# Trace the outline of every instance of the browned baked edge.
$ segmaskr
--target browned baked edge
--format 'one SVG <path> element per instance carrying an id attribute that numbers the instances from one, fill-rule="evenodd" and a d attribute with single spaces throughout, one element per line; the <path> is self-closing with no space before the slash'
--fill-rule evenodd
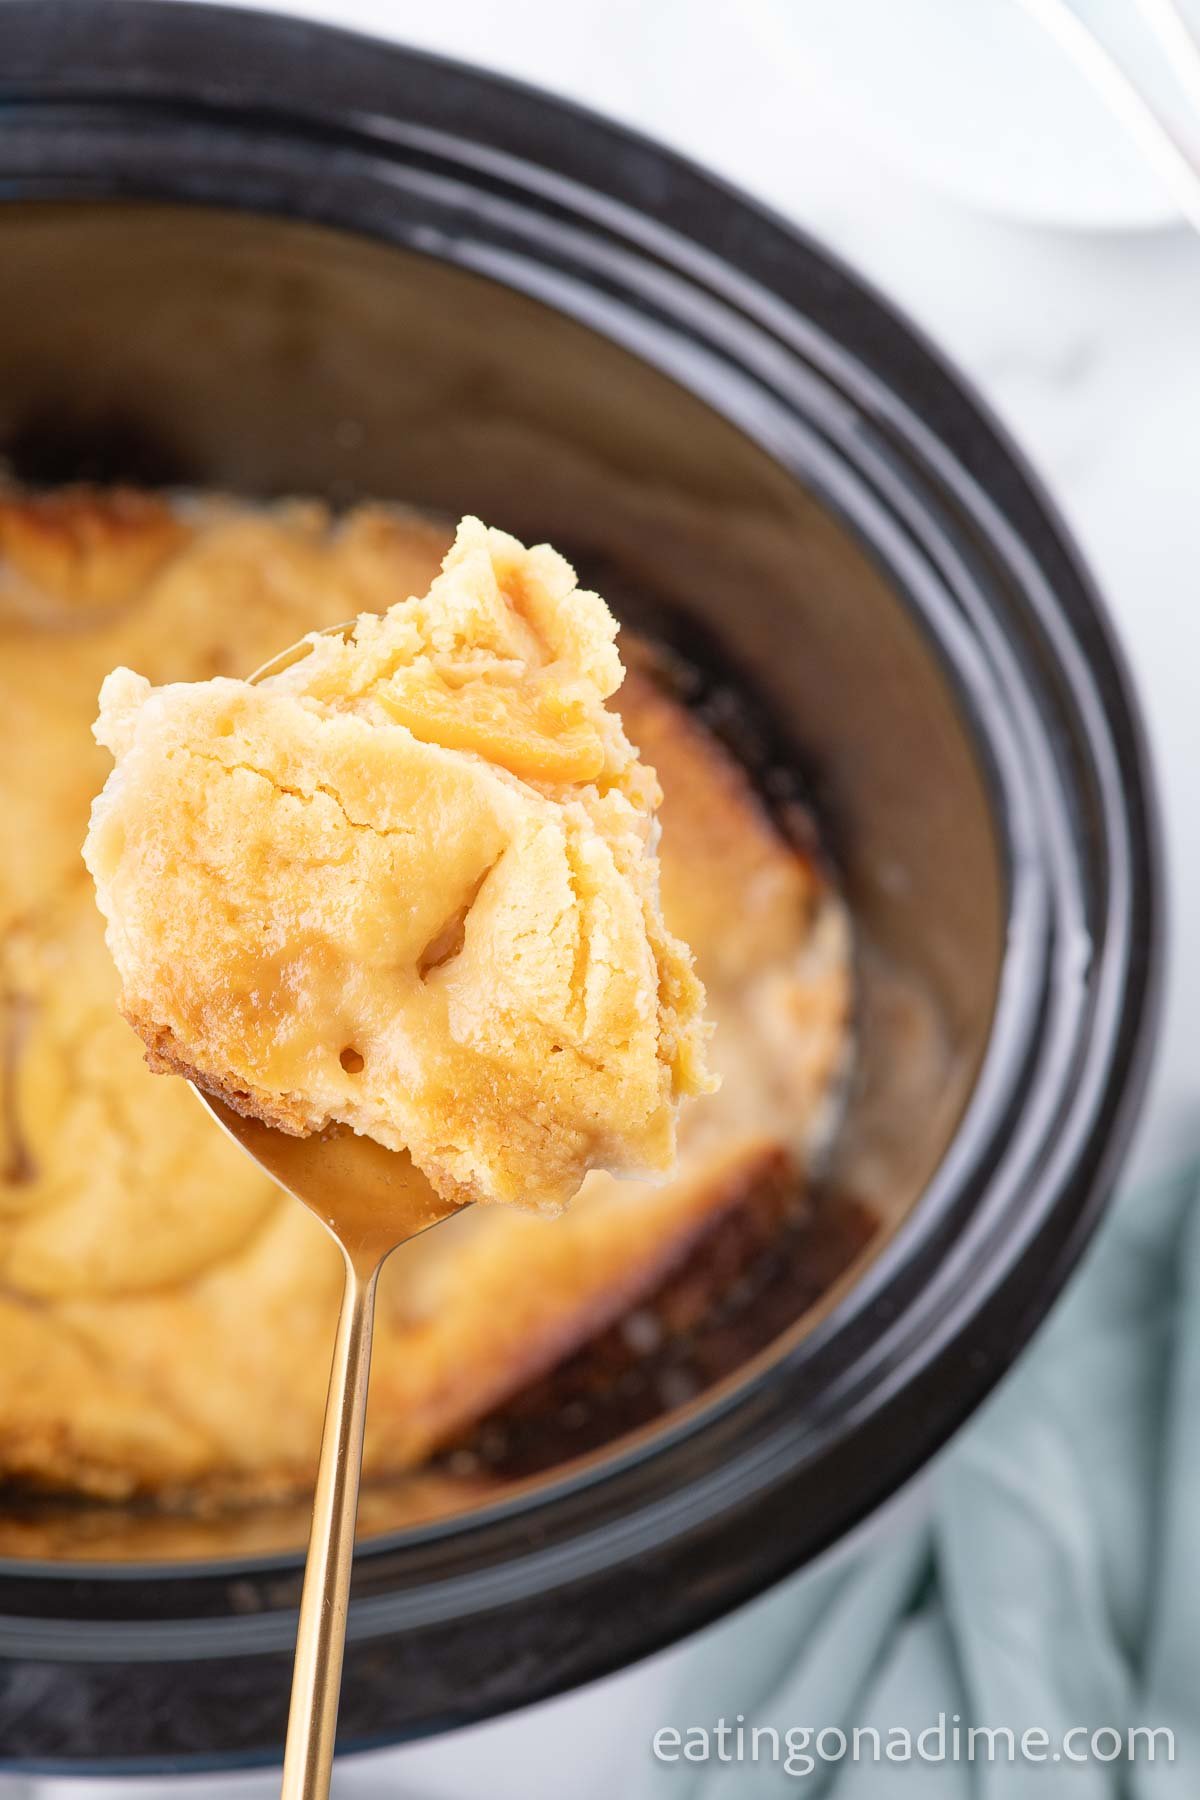
<path id="1" fill-rule="evenodd" d="M 290 1136 L 303 1137 L 315 1135 L 298 1098 L 289 1095 L 273 1096 L 236 1084 L 230 1079 L 200 1069 L 178 1050 L 176 1037 L 170 1027 L 155 1024 L 143 1016 L 122 1008 L 122 1015 L 146 1044 L 145 1062 L 153 1073 L 180 1076 L 219 1100 L 243 1117 L 253 1118 Z"/>
<path id="2" fill-rule="evenodd" d="M 134 488 L 97 489 L 84 483 L 46 492 L 29 492 L 0 484 L 0 555 L 24 578 L 58 600 L 72 606 L 107 606 L 119 601 L 148 578 L 193 536 L 194 528 L 160 497 Z"/>

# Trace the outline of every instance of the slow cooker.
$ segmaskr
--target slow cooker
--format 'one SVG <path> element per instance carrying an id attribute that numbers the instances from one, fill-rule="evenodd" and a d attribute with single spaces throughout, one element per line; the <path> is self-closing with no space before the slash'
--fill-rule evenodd
<path id="1" fill-rule="evenodd" d="M 815 242 L 693 165 L 620 127 L 488 73 L 300 21 L 188 4 L 13 0 L 0 19 L 0 459 L 27 482 L 116 479 L 262 495 L 395 498 L 450 516 L 469 510 L 567 550 L 618 606 L 698 645 L 758 697 L 802 777 L 856 924 L 857 1068 L 822 1181 L 874 1205 L 888 1222 L 804 1305 L 685 1405 L 447 1515 L 364 1535 L 357 1563 L 339 1733 L 348 1749 L 444 1730 L 593 1679 L 696 1629 L 843 1539 L 928 1462 L 1014 1360 L 1075 1264 L 1110 1190 L 1144 1079 L 1159 965 L 1160 885 L 1151 776 L 1130 682 L 1088 574 L 1042 487 L 968 386 L 891 306 Z M 301 1570 L 300 1549 L 251 1554 L 210 1528 L 203 1555 L 164 1556 L 149 1522 L 131 1516 L 121 1556 L 7 1557 L 0 1568 L 0 1761 L 73 1771 L 234 1766 L 280 1754 Z M 949 1055 L 936 1082 L 923 1077 L 894 998 L 896 980 L 931 998 Z"/>

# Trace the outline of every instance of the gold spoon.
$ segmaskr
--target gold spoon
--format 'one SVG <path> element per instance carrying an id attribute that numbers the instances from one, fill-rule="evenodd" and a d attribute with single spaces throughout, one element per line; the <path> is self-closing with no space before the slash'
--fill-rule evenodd
<path id="1" fill-rule="evenodd" d="M 279 1184 L 314 1213 L 343 1252 L 344 1284 L 332 1361 L 299 1618 L 280 1800 L 325 1800 L 329 1793 L 337 1722 L 361 1468 L 376 1289 L 382 1264 L 393 1249 L 462 1209 L 455 1203 L 441 1199 L 407 1156 L 350 1133 L 294 1138 L 238 1113 L 198 1087 L 195 1091 L 222 1128 Z M 264 665 L 250 679 L 256 682 L 287 667 L 309 651 L 307 639 Z M 346 625 L 330 628 L 338 634 L 353 628 Z"/>

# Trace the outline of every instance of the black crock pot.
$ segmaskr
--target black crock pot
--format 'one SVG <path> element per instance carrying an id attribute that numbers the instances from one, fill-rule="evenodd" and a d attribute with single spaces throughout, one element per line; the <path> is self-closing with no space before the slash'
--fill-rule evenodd
<path id="1" fill-rule="evenodd" d="M 617 599 L 635 593 L 721 647 L 786 727 L 808 777 L 859 931 L 860 1069 L 833 1160 L 839 1179 L 873 1186 L 902 1219 L 856 1278 L 698 1403 L 606 1453 L 514 1489 L 493 1505 L 363 1543 L 356 1570 L 340 1730 L 346 1748 L 444 1729 L 534 1700 L 622 1665 L 701 1625 L 834 1544 L 912 1476 L 981 1400 L 1037 1326 L 1079 1254 L 1111 1183 L 1143 1080 L 1159 961 L 1159 881 L 1151 784 L 1130 684 L 1087 575 L 1047 497 L 975 396 L 905 321 L 817 244 L 696 168 L 625 130 L 492 75 L 309 24 L 235 11 L 124 0 L 12 0 L 0 12 L 0 453 L 31 481 L 118 477 L 267 493 L 394 496 L 453 515 L 465 509 L 562 546 Z M 128 1770 L 210 1767 L 275 1757 L 281 1742 L 301 1566 L 293 1555 L 163 1564 L 6 1561 L 0 1569 L 0 1758 L 12 1765 Z M 932 1002 L 945 1055 L 929 1078 L 887 986 L 896 974 Z"/>

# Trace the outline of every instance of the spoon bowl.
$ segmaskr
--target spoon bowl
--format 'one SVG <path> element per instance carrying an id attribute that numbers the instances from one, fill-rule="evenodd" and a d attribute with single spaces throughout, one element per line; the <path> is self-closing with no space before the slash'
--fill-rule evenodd
<path id="1" fill-rule="evenodd" d="M 391 1152 L 373 1140 L 339 1127 L 311 1137 L 294 1137 L 236 1112 L 221 1100 L 197 1087 L 195 1091 L 218 1124 L 275 1182 L 314 1213 L 358 1269 L 365 1272 L 382 1263 L 391 1250 L 463 1209 L 459 1203 L 442 1199 L 405 1152 Z"/>

